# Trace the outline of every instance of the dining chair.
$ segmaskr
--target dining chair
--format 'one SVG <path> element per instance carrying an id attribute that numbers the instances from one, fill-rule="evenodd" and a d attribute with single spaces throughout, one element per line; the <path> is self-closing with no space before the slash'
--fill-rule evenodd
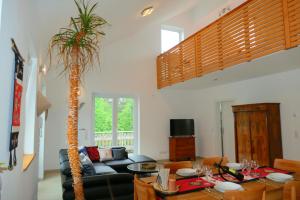
<path id="1" fill-rule="evenodd" d="M 300 198 L 300 181 L 290 181 L 286 183 L 285 184 L 283 190 L 283 199 L 286 200 L 299 200 Z"/>
<path id="2" fill-rule="evenodd" d="M 292 172 L 294 172 L 299 175 L 300 175 L 300 161 L 293 160 L 281 159 L 275 159 L 274 162 L 274 168 L 280 169 Z"/>
<path id="3" fill-rule="evenodd" d="M 242 191 L 225 191 L 224 194 L 224 200 L 265 200 L 266 196 L 265 198 L 266 193 L 265 195 L 266 186 L 264 185 L 259 185 L 254 188 Z"/>
<path id="4" fill-rule="evenodd" d="M 152 185 L 150 184 L 148 184 L 142 181 L 135 175 L 134 180 L 134 200 L 156 200 L 156 195 Z"/>
<path id="5" fill-rule="evenodd" d="M 193 168 L 193 164 L 192 161 L 179 161 L 177 162 L 165 162 L 163 163 L 164 167 L 164 168 L 168 168 L 170 169 L 170 173 L 173 174 L 175 174 L 178 169 L 185 168 Z"/>
<path id="6" fill-rule="evenodd" d="M 211 157 L 204 157 L 202 161 L 203 165 L 208 166 L 212 168 L 213 173 L 217 173 L 218 171 L 218 170 L 214 165 L 215 163 L 219 163 L 221 161 L 222 157 L 218 156 L 215 156 Z M 225 157 L 223 157 L 223 161 L 222 161 L 221 165 L 226 165 L 228 163 L 228 159 L 225 155 Z"/>

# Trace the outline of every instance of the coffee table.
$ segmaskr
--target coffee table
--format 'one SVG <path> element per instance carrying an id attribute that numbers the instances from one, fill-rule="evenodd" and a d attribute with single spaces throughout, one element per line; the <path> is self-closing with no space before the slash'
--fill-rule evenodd
<path id="1" fill-rule="evenodd" d="M 127 168 L 128 170 L 135 174 L 139 174 L 144 175 L 149 174 L 158 172 L 158 170 L 157 163 L 149 162 L 145 162 L 147 163 L 136 163 L 128 165 Z M 143 168 L 142 164 L 153 164 L 156 166 L 153 168 Z"/>

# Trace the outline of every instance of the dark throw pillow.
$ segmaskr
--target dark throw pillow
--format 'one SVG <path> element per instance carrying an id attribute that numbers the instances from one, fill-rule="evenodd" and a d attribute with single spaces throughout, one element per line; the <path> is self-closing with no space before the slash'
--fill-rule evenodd
<path id="1" fill-rule="evenodd" d="M 112 148 L 113 159 L 116 160 L 122 160 L 127 159 L 127 155 L 126 150 L 125 148 Z"/>
<path id="2" fill-rule="evenodd" d="M 96 173 L 94 168 L 93 165 L 93 164 L 89 157 L 83 153 L 80 153 L 80 158 L 81 166 L 82 166 L 81 168 L 84 175 L 91 176 L 96 174 L 94 173 Z"/>
<path id="3" fill-rule="evenodd" d="M 94 147 L 86 147 L 86 150 L 91 161 L 94 162 L 99 162 L 100 158 L 99 152 L 98 151 L 98 147 L 96 146 L 92 146 Z"/>
<path id="4" fill-rule="evenodd" d="M 85 146 L 83 146 L 79 147 L 79 151 L 78 149 L 80 155 L 81 152 L 82 153 L 88 156 L 88 154 Z"/>

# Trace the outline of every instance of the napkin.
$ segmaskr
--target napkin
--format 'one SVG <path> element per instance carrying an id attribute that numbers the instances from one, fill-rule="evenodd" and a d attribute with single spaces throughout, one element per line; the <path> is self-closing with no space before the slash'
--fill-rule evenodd
<path id="1" fill-rule="evenodd" d="M 161 186 L 163 190 L 168 190 L 168 184 L 170 169 L 160 169 L 158 173 L 158 177 L 157 181 Z"/>

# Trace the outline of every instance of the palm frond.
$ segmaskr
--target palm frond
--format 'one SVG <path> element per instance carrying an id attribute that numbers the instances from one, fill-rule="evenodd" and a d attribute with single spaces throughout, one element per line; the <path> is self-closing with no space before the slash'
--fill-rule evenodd
<path id="1" fill-rule="evenodd" d="M 64 66 L 62 73 L 68 72 L 72 66 L 71 55 L 73 48 L 79 48 L 79 62 L 81 75 L 82 74 L 87 71 L 95 62 L 99 63 L 100 39 L 105 33 L 100 29 L 106 24 L 108 24 L 106 20 L 99 16 L 94 13 L 98 5 L 98 3 L 91 4 L 90 1 L 84 0 L 74 0 L 78 13 L 77 17 L 71 17 L 70 20 L 69 27 L 60 29 L 59 32 L 52 37 L 49 46 L 50 63 L 52 59 L 52 52 L 56 51 L 57 55 L 57 62 L 63 62 Z"/>

